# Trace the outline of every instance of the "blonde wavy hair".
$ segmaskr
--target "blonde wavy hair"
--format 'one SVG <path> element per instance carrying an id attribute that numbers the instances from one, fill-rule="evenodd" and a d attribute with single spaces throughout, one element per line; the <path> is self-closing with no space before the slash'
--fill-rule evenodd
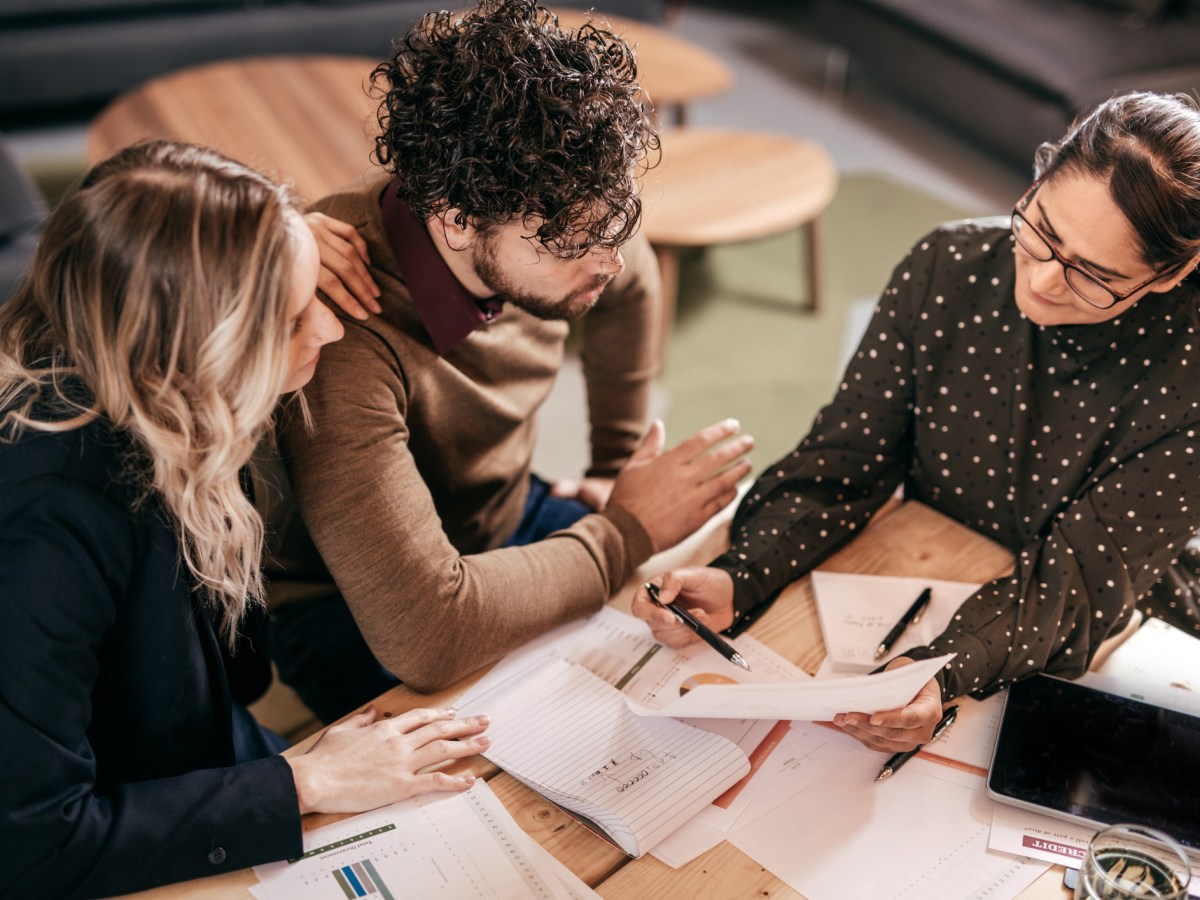
<path id="1" fill-rule="evenodd" d="M 264 176 L 213 151 L 177 142 L 152 142 L 129 148 L 93 168 L 50 216 L 26 280 L 0 314 L 0 439 L 15 440 L 23 430 L 69 431 L 102 417 L 132 442 L 125 468 L 141 481 L 143 500 L 156 495 L 170 516 L 183 560 L 232 646 L 242 614 L 262 599 L 262 520 L 240 486 L 239 473 L 269 429 L 285 376 L 288 339 L 287 311 L 295 250 L 292 228 L 302 227 L 298 200 Z"/>

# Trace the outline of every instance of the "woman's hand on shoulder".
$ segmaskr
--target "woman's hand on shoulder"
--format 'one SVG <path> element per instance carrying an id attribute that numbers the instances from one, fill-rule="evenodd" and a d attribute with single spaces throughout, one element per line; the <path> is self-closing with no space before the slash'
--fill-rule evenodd
<path id="1" fill-rule="evenodd" d="M 421 771 L 445 762 L 475 755 L 489 747 L 489 739 L 482 733 L 489 723 L 486 715 L 456 719 L 454 709 L 416 709 L 382 720 L 372 705 L 364 711 L 328 728 L 305 754 L 285 758 L 292 767 L 301 813 L 315 812 L 338 813 L 361 812 L 427 792 L 467 790 L 476 780 L 472 774 Z"/>
<path id="2" fill-rule="evenodd" d="M 378 314 L 383 310 L 377 299 L 381 293 L 368 268 L 370 260 L 366 242 L 352 225 L 318 212 L 305 214 L 304 219 L 315 239 L 319 250 L 321 266 L 317 287 L 345 312 L 356 319 L 366 319 L 369 312 Z"/>
<path id="3" fill-rule="evenodd" d="M 929 742 L 933 732 L 943 714 L 941 688 L 936 679 L 931 679 L 921 689 L 909 704 L 899 709 L 878 712 L 870 715 L 858 712 L 840 713 L 832 722 L 869 749 L 892 753 L 907 751 Z M 898 657 L 890 662 L 885 669 L 891 669 L 911 664 L 913 660 L 906 657 Z"/>

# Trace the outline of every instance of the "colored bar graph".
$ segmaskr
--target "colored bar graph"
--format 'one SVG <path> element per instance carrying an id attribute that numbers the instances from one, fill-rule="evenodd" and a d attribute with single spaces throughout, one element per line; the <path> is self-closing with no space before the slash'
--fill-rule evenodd
<path id="1" fill-rule="evenodd" d="M 362 864 L 368 872 L 381 896 L 382 900 L 396 900 L 381 879 L 375 867 L 370 859 L 365 859 Z"/>
<path id="2" fill-rule="evenodd" d="M 347 900 L 355 900 L 356 895 L 343 874 L 341 870 L 333 870 L 332 875 L 335 880 L 343 891 Z"/>
<path id="3" fill-rule="evenodd" d="M 351 866 L 343 866 L 340 871 L 356 892 L 356 896 L 361 897 L 366 896 L 367 891 L 365 890 L 357 876 L 354 872 Z"/>

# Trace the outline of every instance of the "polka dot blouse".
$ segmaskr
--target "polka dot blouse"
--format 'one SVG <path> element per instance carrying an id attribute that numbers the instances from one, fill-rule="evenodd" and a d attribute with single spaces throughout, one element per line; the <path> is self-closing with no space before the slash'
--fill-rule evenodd
<path id="1" fill-rule="evenodd" d="M 1101 640 L 1126 621 L 1134 606 L 1174 562 L 1200 523 L 1200 383 L 1200 291 L 1188 283 L 1167 294 L 1149 294 L 1116 320 L 1094 325 L 1042 327 L 1026 319 L 1015 306 L 1013 243 L 1005 220 L 946 225 L 918 243 L 896 270 L 835 395 L 796 450 L 769 468 L 752 487 L 733 520 L 730 551 L 713 563 L 732 572 L 738 618 L 762 608 L 782 589 L 852 538 L 901 483 L 906 497 L 926 503 L 1014 551 L 1014 574 L 985 585 L 962 606 L 945 632 L 928 647 L 912 649 L 915 658 L 957 652 L 944 674 L 945 696 L 987 692 L 1041 669 L 1070 677 L 1082 673 Z"/>

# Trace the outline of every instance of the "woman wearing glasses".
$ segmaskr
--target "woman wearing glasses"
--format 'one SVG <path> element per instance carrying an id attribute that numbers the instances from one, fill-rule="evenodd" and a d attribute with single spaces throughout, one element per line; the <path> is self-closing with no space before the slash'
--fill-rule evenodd
<path id="1" fill-rule="evenodd" d="M 1162 586 L 1200 520 L 1200 287 L 1192 274 L 1200 261 L 1200 114 L 1189 98 L 1135 93 L 1108 101 L 1036 157 L 1036 179 L 1003 226 L 958 223 L 942 227 L 919 242 L 896 270 L 837 392 L 794 452 L 769 468 L 749 492 L 733 521 L 730 550 L 708 567 L 671 571 L 662 580 L 662 602 L 679 597 L 718 628 L 743 625 L 760 613 L 786 584 L 806 573 L 855 535 L 896 488 L 1011 548 L 1016 558 L 1014 573 L 982 586 L 931 646 L 911 648 L 909 660 L 955 651 L 958 656 L 904 709 L 869 717 L 847 712 L 835 721 L 866 745 L 891 752 L 924 743 L 940 717 L 942 701 L 966 693 L 984 694 L 1039 670 L 1070 677 L 1083 673 L 1097 646 Z M 634 607 L 665 643 L 678 645 L 694 638 L 669 613 L 655 608 L 642 591 Z"/>
<path id="2" fill-rule="evenodd" d="M 465 790 L 471 777 L 419 772 L 423 767 L 478 752 L 486 743 L 483 718 L 454 719 L 448 711 L 418 710 L 384 721 L 368 710 L 331 729 L 306 753 L 285 757 L 236 701 L 259 648 L 242 639 L 260 610 L 262 523 L 243 488 L 243 471 L 282 394 L 298 390 L 311 378 L 322 345 L 340 339 L 343 328 L 316 296 L 319 251 L 291 195 L 264 177 L 209 150 L 162 141 L 132 148 L 93 169 L 50 218 L 25 283 L 0 313 L 0 773 L 0 857 L 4 896 L 104 897 L 300 854 L 302 812 L 357 812 L 428 790 Z"/>

